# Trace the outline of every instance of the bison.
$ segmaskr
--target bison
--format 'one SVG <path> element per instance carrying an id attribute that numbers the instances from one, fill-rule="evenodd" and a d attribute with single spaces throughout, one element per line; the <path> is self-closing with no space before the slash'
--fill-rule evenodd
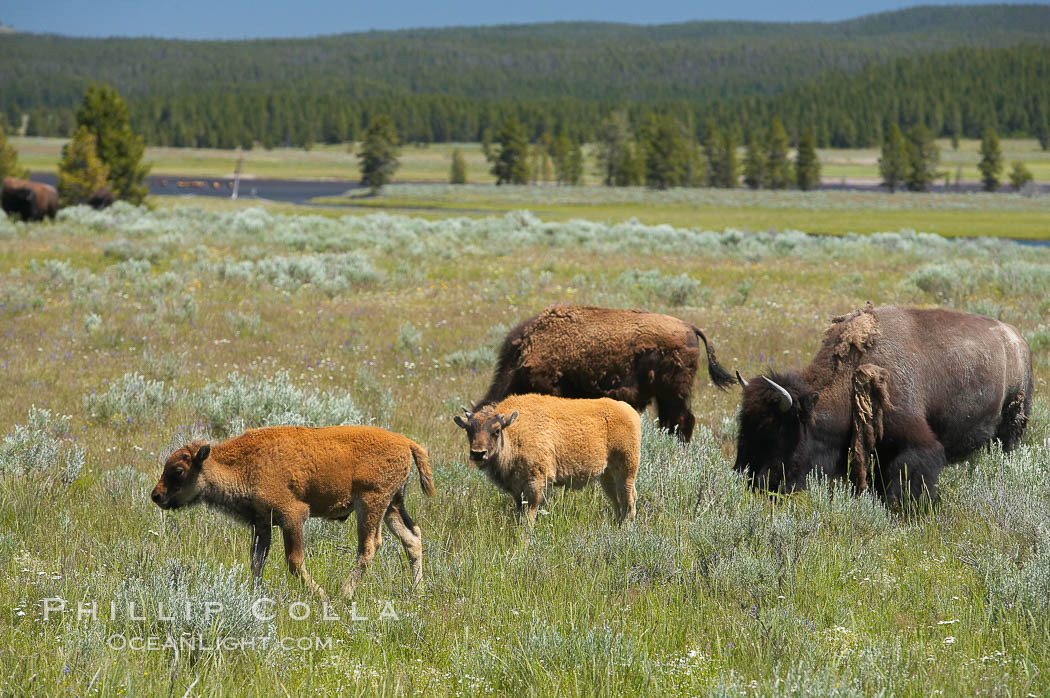
<path id="1" fill-rule="evenodd" d="M 112 205 L 115 201 L 115 196 L 107 187 L 100 187 L 91 194 L 88 200 L 88 205 L 97 210 L 102 210 Z"/>
<path id="2" fill-rule="evenodd" d="M 566 399 L 545 395 L 528 394 L 514 396 L 453 418 L 456 424 L 466 431 L 470 447 L 470 460 L 514 500 L 519 517 L 524 513 L 529 525 L 533 524 L 547 483 L 578 489 L 597 476 L 612 505 L 617 522 L 632 520 L 635 514 L 635 479 L 639 468 L 641 428 L 639 415 L 626 403 L 610 399 Z"/>
<path id="3" fill-rule="evenodd" d="M 18 214 L 23 221 L 40 221 L 46 216 L 54 220 L 58 210 L 58 194 L 55 188 L 47 184 L 6 176 L 3 180 L 1 197 L 3 211 L 8 214 Z"/>
<path id="4" fill-rule="evenodd" d="M 325 599 L 325 594 L 305 571 L 303 545 L 303 524 L 309 516 L 343 521 L 356 513 L 358 541 L 358 560 L 342 589 L 342 596 L 350 598 L 381 541 L 381 519 L 401 541 L 407 554 L 415 584 L 422 582 L 421 533 L 405 508 L 404 497 L 413 458 L 424 494 L 434 495 L 432 476 L 426 449 L 402 435 L 372 426 L 349 426 L 314 428 L 283 426 L 249 430 L 217 445 L 195 440 L 171 453 L 150 499 L 163 509 L 175 509 L 201 502 L 221 510 L 252 527 L 251 570 L 260 579 L 271 544 L 271 526 L 282 528 L 287 563 L 292 574 L 300 578 L 305 586 Z"/>
<path id="5" fill-rule="evenodd" d="M 683 442 L 691 440 L 695 419 L 689 405 L 699 357 L 699 339 L 704 343 L 711 380 L 723 390 L 734 380 L 717 362 L 713 346 L 701 330 L 674 317 L 638 310 L 607 309 L 595 307 L 553 305 L 510 331 L 502 344 L 495 373 L 487 393 L 478 405 L 493 404 L 512 394 L 537 393 L 574 398 L 607 397 L 625 402 L 640 412 L 655 398 L 660 426 L 676 433 Z"/>
<path id="6" fill-rule="evenodd" d="M 811 470 L 833 477 L 848 475 L 858 495 L 870 487 L 886 502 L 893 505 L 935 496 L 937 477 L 947 463 L 959 461 L 994 439 L 1007 451 L 1018 444 L 1030 413 L 1033 385 L 1030 349 L 1017 328 L 994 319 L 950 310 L 871 306 L 834 319 L 814 359 L 800 372 L 772 373 L 748 381 L 738 378 L 744 387 L 739 416 L 738 448 L 734 469 L 746 474 L 753 485 L 784 493 L 803 488 Z"/>

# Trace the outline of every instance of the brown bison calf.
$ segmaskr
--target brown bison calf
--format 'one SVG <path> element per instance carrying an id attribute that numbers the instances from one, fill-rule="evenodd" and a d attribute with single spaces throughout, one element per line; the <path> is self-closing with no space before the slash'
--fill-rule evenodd
<path id="1" fill-rule="evenodd" d="M 191 442 L 172 453 L 150 498 L 163 509 L 174 509 L 200 502 L 222 510 L 252 527 L 251 565 L 254 575 L 260 578 L 270 549 L 272 525 L 282 528 L 286 558 L 290 571 L 324 599 L 325 595 L 304 568 L 303 525 L 308 517 L 344 520 L 356 512 L 358 540 L 358 560 L 342 589 L 342 595 L 350 598 L 381 541 L 381 519 L 403 543 L 416 585 L 422 580 L 420 532 L 404 507 L 404 494 L 414 458 L 424 494 L 435 493 L 426 449 L 402 435 L 376 427 L 350 426 L 314 428 L 283 426 L 250 430 L 222 443 Z"/>
<path id="2" fill-rule="evenodd" d="M 597 476 L 611 503 L 618 523 L 635 517 L 635 481 L 639 465 L 641 431 L 640 416 L 626 403 L 608 398 L 590 399 L 569 399 L 537 394 L 512 395 L 496 404 L 485 405 L 475 412 L 453 417 L 456 424 L 466 430 L 470 445 L 470 459 L 497 485 L 514 499 L 519 516 L 525 512 L 529 525 L 533 523 L 547 483 L 578 489 Z"/>

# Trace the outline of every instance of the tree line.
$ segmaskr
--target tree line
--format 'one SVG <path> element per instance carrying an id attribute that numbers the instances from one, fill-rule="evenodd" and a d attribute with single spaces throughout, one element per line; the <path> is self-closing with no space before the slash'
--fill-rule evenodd
<path id="1" fill-rule="evenodd" d="M 780 117 L 793 143 L 810 127 L 817 147 L 874 147 L 883 141 L 882 124 L 898 123 L 905 129 L 922 122 L 936 137 L 979 138 L 987 127 L 1012 137 L 1035 136 L 1050 142 L 1050 47 L 1024 46 L 998 49 L 967 48 L 873 64 L 854 73 L 835 71 L 775 94 L 703 98 L 675 98 L 673 92 L 639 99 L 565 97 L 551 89 L 548 96 L 480 96 L 399 92 L 389 89 L 375 95 L 335 90 L 329 85 L 279 86 L 263 91 L 188 89 L 168 93 L 128 97 L 131 125 L 149 144 L 182 147 L 232 148 L 308 147 L 315 143 L 337 143 L 360 140 L 371 122 L 380 115 L 389 115 L 404 142 L 476 142 L 492 136 L 508 118 L 516 118 L 531 142 L 551 133 L 565 133 L 570 140 L 595 141 L 604 118 L 613 111 L 623 112 L 633 130 L 641 130 L 653 114 L 672 115 L 699 139 L 712 121 L 722 130 L 735 130 L 737 138 L 767 125 L 774 114 Z M 6 85 L 0 101 L 9 131 L 19 127 L 27 114 L 26 135 L 69 136 L 75 127 L 76 106 L 50 103 L 38 94 L 39 86 L 24 94 L 16 84 Z"/>

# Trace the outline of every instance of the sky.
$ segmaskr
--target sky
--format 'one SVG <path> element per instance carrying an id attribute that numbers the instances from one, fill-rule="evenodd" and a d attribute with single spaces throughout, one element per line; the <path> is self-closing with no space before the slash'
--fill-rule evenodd
<path id="1" fill-rule="evenodd" d="M 367 2 L 357 0 L 82 0 L 56 0 L 52 2 L 0 3 L 0 23 L 20 31 L 78 36 L 149 36 L 169 38 L 222 39 L 273 37 L 301 37 L 370 30 L 587 20 L 647 24 L 658 24 L 700 20 L 805 21 L 834 21 L 921 4 L 981 4 L 964 0 L 916 0 L 910 3 L 891 0 L 811 0 L 805 3 L 786 3 L 781 0 L 737 0 L 733 2 L 688 2 L 684 0 L 586 0 L 570 3 L 560 0 L 495 0 L 470 0 Z"/>

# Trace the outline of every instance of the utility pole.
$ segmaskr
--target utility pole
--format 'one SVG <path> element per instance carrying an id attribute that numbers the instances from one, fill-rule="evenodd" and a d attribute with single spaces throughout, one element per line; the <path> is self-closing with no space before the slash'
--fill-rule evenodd
<path id="1" fill-rule="evenodd" d="M 239 183 L 243 162 L 243 157 L 240 146 L 237 147 L 238 157 L 237 164 L 235 170 L 233 188 L 231 199 L 234 200 L 238 199 Z"/>

